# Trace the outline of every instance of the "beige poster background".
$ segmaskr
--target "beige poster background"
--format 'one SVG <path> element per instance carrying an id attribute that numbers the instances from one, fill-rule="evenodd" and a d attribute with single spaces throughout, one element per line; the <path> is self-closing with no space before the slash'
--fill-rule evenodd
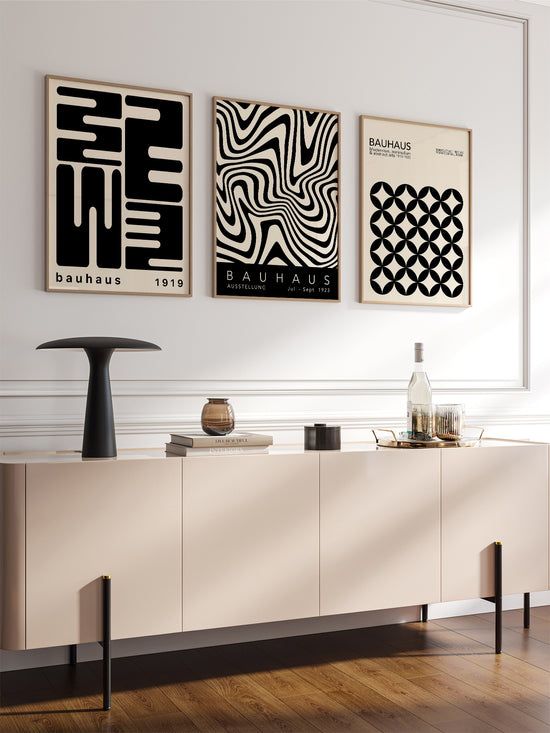
<path id="1" fill-rule="evenodd" d="M 470 173 L 471 131 L 463 128 L 456 128 L 366 116 L 361 116 L 361 301 L 367 303 L 449 306 L 464 307 L 470 305 Z M 463 207 L 458 216 L 463 228 L 462 238 L 457 242 L 462 251 L 464 259 L 458 271 L 464 283 L 462 291 L 457 297 L 450 297 L 441 291 L 432 296 L 422 294 L 418 289 L 411 295 L 400 294 L 394 286 L 388 294 L 376 293 L 369 278 L 377 264 L 372 260 L 371 245 L 377 237 L 371 230 L 371 218 L 378 208 L 371 202 L 370 189 L 378 181 L 386 181 L 394 190 L 401 184 L 410 184 L 418 193 L 424 186 L 431 186 L 441 194 L 448 188 L 456 189 L 463 198 Z M 412 213 L 418 219 L 423 213 L 417 205 Z M 436 270 L 441 276 L 447 268 L 441 263 Z M 413 252 L 406 248 L 401 254 L 406 259 Z M 400 210 L 394 204 L 389 211 L 394 215 Z M 441 209 L 435 215 L 441 221 L 445 216 Z M 406 220 L 401 227 L 410 230 L 411 224 Z M 400 267 L 395 262 L 390 266 L 395 273 Z M 456 230 L 451 223 L 448 232 L 452 235 Z M 414 268 L 418 273 L 423 267 L 418 263 Z M 426 259 L 433 258 L 433 253 L 427 251 Z M 388 224 L 379 220 L 378 225 L 382 228 Z M 379 248 L 379 256 L 389 253 Z M 419 243 L 423 240 L 416 235 L 414 242 Z M 398 237 L 394 235 L 391 241 L 394 245 Z M 442 241 L 441 236 L 437 241 L 438 247 Z M 433 231 L 428 221 L 428 231 Z M 410 198 L 405 194 L 404 203 Z M 381 282 L 388 282 L 382 275 Z M 435 283 L 429 279 L 424 282 Z"/>

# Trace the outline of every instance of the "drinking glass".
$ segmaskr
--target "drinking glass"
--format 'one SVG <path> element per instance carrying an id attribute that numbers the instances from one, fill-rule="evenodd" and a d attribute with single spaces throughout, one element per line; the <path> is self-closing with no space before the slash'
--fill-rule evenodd
<path id="1" fill-rule="evenodd" d="M 437 437 L 443 440 L 459 440 L 462 436 L 464 420 L 464 404 L 440 404 L 436 405 L 434 427 L 434 431 Z"/>

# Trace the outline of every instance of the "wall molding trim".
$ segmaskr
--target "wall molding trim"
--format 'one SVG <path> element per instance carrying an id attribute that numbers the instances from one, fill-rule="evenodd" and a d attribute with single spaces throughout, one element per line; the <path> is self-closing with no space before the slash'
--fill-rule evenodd
<path id="1" fill-rule="evenodd" d="M 528 22 L 528 17 L 519 13 L 497 9 L 486 7 L 488 6 L 477 5 L 470 2 L 458 2 L 455 0 L 400 0 L 409 5 L 413 5 L 422 6 L 426 9 L 454 11 L 458 12 L 474 14 L 491 19 L 524 23 Z M 388 2 L 392 3 L 396 0 L 380 0 L 383 2 Z M 523 0 L 528 2 L 530 0 Z"/>
<path id="2" fill-rule="evenodd" d="M 113 397 L 202 397 L 206 395 L 237 396 L 324 396 L 401 394 L 407 391 L 408 380 L 310 379 L 306 380 L 111 380 Z M 0 398 L 40 398 L 85 397 L 87 393 L 87 380 L 0 380 Z M 461 394 L 515 392 L 523 392 L 528 389 L 514 380 L 431 380 L 433 392 Z"/>
<path id="3" fill-rule="evenodd" d="M 517 305 L 521 312 L 521 354 L 518 378 L 509 380 L 489 379 L 458 379 L 430 380 L 435 393 L 476 394 L 519 393 L 529 391 L 531 383 L 530 288 L 530 158 L 529 35 L 529 17 L 453 0 L 375 0 L 382 3 L 430 12 L 478 15 L 483 20 L 518 25 L 522 27 L 523 43 L 522 76 L 523 80 L 522 199 L 523 223 L 520 242 L 522 269 L 522 286 L 521 303 Z M 403 393 L 407 387 L 407 380 L 357 379 L 334 378 L 325 380 L 316 379 L 268 380 L 112 380 L 113 396 L 118 397 L 201 397 L 207 394 L 229 396 L 298 396 L 390 395 Z M 85 397 L 87 385 L 85 380 L 0 380 L 0 398 Z"/>
<path id="4" fill-rule="evenodd" d="M 80 436 L 83 430 L 83 413 L 59 415 L 9 415 L 0 417 L 0 438 L 25 438 L 71 436 Z M 193 414 L 121 415 L 115 419 L 117 435 L 164 435 L 170 432 L 196 430 L 200 425 L 200 420 L 197 414 Z M 271 414 L 251 413 L 239 416 L 237 428 L 247 431 L 255 430 L 272 432 L 301 431 L 304 424 L 312 423 L 320 418 L 318 413 L 307 411 L 280 413 L 275 416 Z M 405 422 L 404 415 L 397 415 L 350 412 L 329 412 L 323 411 L 323 419 L 330 423 L 338 424 L 345 430 L 367 430 L 385 427 L 403 427 Z M 469 416 L 468 424 L 472 426 L 482 426 L 486 428 L 501 426 L 519 426 L 550 425 L 550 414 L 499 413 L 493 412 L 489 414 L 475 414 Z"/>
<path id="5" fill-rule="evenodd" d="M 522 28 L 523 42 L 523 98 L 522 185 L 522 200 L 523 220 L 521 237 L 522 263 L 522 329 L 521 336 L 522 360 L 521 389 L 529 391 L 531 383 L 531 232 L 530 149 L 530 21 L 528 16 L 516 13 L 455 0 L 377 0 L 426 11 L 476 15 L 481 19 L 501 23 L 519 24 Z M 495 386 L 495 392 L 503 389 Z"/>

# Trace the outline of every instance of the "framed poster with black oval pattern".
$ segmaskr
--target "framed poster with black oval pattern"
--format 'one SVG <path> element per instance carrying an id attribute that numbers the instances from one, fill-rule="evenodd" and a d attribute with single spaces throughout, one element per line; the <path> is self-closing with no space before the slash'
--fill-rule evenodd
<path id="1" fill-rule="evenodd" d="M 360 120 L 361 240 L 361 303 L 466 307 L 471 305 L 471 130 L 462 128 L 368 116 L 362 116 Z"/>
<path id="2" fill-rule="evenodd" d="M 338 301 L 340 297 L 339 250 L 339 128 L 340 116 L 337 112 L 226 98 L 214 98 L 214 295 L 221 297 Z"/>

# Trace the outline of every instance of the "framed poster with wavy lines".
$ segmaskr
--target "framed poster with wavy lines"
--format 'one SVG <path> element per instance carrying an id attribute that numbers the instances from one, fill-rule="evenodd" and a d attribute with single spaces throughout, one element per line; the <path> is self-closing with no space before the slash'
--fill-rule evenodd
<path id="1" fill-rule="evenodd" d="M 361 303 L 468 307 L 471 303 L 470 265 L 471 261 L 471 130 L 467 129 L 368 116 L 362 116 L 360 120 L 361 240 Z"/>
<path id="2" fill-rule="evenodd" d="M 338 301 L 340 297 L 339 242 L 339 202 L 340 114 L 335 112 L 225 98 L 214 98 L 214 296 Z"/>

